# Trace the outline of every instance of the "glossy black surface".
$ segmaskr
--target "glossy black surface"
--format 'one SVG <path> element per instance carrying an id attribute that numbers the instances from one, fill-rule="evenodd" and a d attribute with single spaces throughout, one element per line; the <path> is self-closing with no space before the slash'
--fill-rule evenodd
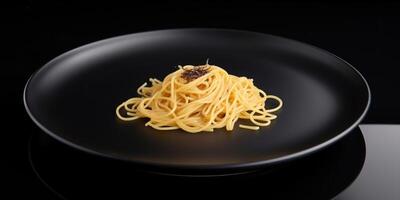
<path id="1" fill-rule="evenodd" d="M 333 145 L 309 157 L 246 174 L 226 177 L 210 177 L 204 178 L 164 176 L 147 172 L 133 165 L 88 154 L 73 149 L 57 141 L 45 134 L 34 134 L 30 142 L 30 157 L 32 168 L 43 183 L 56 194 L 67 199 L 82 199 L 105 198 L 116 199 L 143 196 L 149 198 L 156 197 L 161 193 L 172 193 L 176 197 L 184 197 L 190 194 L 200 197 L 210 195 L 220 195 L 225 193 L 226 198 L 234 196 L 238 191 L 256 196 L 267 194 L 269 198 L 277 199 L 329 199 L 337 195 L 355 180 L 363 166 L 365 155 L 365 144 L 361 131 L 357 128 L 347 136 Z M 148 192 L 149 187 L 153 192 Z"/>
<path id="2" fill-rule="evenodd" d="M 24 99 L 27 110 L 34 121 L 45 131 L 52 136 L 72 146 L 89 152 L 151 166 L 192 169 L 221 170 L 245 168 L 274 163 L 305 155 L 321 148 L 339 139 L 356 126 L 364 116 L 368 108 L 370 99 L 369 89 L 363 77 L 349 64 L 333 55 L 320 49 L 295 41 L 279 37 L 251 32 L 213 29 L 176 29 L 132 34 L 101 41 L 73 50 L 54 59 L 38 71 L 27 83 Z M 205 58 L 209 58 L 211 63 L 222 67 L 230 73 L 253 78 L 256 85 L 268 93 L 279 96 L 284 102 L 284 106 L 278 113 L 279 118 L 268 127 L 262 128 L 254 134 L 252 130 L 236 129 L 230 133 L 222 128 L 211 134 L 187 134 L 182 131 L 160 131 L 144 126 L 145 119 L 137 120 L 133 122 L 121 122 L 115 115 L 115 107 L 126 99 L 136 95 L 136 89 L 149 77 L 162 78 L 175 69 L 173 65 L 198 64 L 204 63 Z"/>

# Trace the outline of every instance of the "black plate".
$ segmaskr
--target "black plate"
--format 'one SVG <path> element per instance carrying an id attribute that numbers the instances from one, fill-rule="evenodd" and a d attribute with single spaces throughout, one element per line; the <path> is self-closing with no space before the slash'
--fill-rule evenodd
<path id="1" fill-rule="evenodd" d="M 122 36 L 96 42 L 70 51 L 49 62 L 30 78 L 26 86 L 24 94 L 25 107 L 33 121 L 48 134 L 69 145 L 82 150 L 111 158 L 129 161 L 149 167 L 172 170 L 188 170 L 192 173 L 228 173 L 262 166 L 300 157 L 318 150 L 338 140 L 348 133 L 362 120 L 370 104 L 370 93 L 368 85 L 360 73 L 345 61 L 328 52 L 306 44 L 275 36 L 251 32 L 214 29 L 179 29 L 147 32 Z M 207 58 L 214 64 L 222 67 L 232 74 L 254 78 L 256 85 L 268 93 L 276 95 L 283 99 L 284 106 L 271 126 L 262 128 L 257 132 L 236 128 L 232 133 L 221 129 L 209 134 L 188 134 L 181 131 L 158 131 L 144 125 L 145 119 L 124 123 L 117 119 L 114 112 L 116 106 L 128 98 L 135 96 L 137 87 L 152 77 L 161 79 L 169 73 L 175 70 L 174 66 L 188 64 L 204 64 Z"/>

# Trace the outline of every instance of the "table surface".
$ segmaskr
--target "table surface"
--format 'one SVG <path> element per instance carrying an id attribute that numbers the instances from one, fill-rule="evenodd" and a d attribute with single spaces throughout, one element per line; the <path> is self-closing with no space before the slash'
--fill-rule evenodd
<path id="1" fill-rule="evenodd" d="M 125 34 L 152 30 L 173 28 L 206 27 L 240 29 L 274 34 L 309 43 L 329 51 L 350 62 L 363 74 L 370 84 L 372 95 L 372 102 L 370 110 L 362 123 L 367 124 L 400 124 L 400 95 L 397 91 L 400 85 L 398 74 L 400 63 L 398 53 L 400 29 L 398 25 L 400 21 L 400 3 L 356 3 L 336 4 L 283 2 L 279 3 L 257 2 L 251 4 L 206 1 L 186 3 L 167 3 L 155 4 L 151 2 L 141 4 L 112 6 L 108 5 L 91 5 L 58 3 L 44 4 L 28 1 L 14 7 L 6 8 L 9 14 L 4 25 L 5 39 L 3 47 L 6 51 L 1 79 L 4 90 L 0 94 L 6 115 L 3 125 L 5 130 L 2 147 L 5 151 L 2 179 L 7 185 L 5 192 L 17 198 L 27 195 L 44 199 L 57 197 L 34 173 L 29 162 L 28 146 L 32 135 L 43 134 L 31 121 L 25 112 L 22 101 L 22 94 L 25 83 L 32 73 L 54 57 L 73 48 L 102 39 Z M 395 125 L 378 126 L 374 125 L 362 125 L 361 129 L 366 143 L 365 163 L 357 179 L 342 193 L 335 199 L 400 199 L 399 190 L 393 188 L 400 183 L 399 170 L 399 157 L 395 154 L 400 151 L 400 127 Z"/>
<path id="2" fill-rule="evenodd" d="M 52 195 L 63 199 L 92 198 L 117 198 L 141 196 L 155 197 L 155 194 L 148 194 L 147 187 L 162 192 L 173 191 L 177 188 L 186 192 L 194 193 L 204 186 L 208 187 L 207 191 L 216 195 L 223 195 L 230 198 L 240 193 L 251 193 L 258 196 L 266 193 L 270 198 L 291 199 L 295 198 L 320 199 L 359 200 L 380 199 L 398 199 L 400 195 L 398 188 L 400 177 L 400 159 L 398 155 L 400 138 L 400 125 L 359 125 L 361 126 L 340 141 L 322 151 L 298 160 L 269 167 L 262 170 L 246 174 L 226 177 L 178 177 L 155 174 L 150 171 L 144 171 L 126 163 L 113 160 L 109 160 L 81 152 L 59 142 L 39 131 L 31 136 L 28 147 L 28 154 L 29 166 L 34 175 L 31 181 L 35 180 L 35 186 L 42 190 L 35 190 L 35 196 Z M 186 194 L 174 194 L 174 197 L 185 197 Z M 231 189 L 230 193 L 226 194 L 226 189 Z"/>
<path id="3" fill-rule="evenodd" d="M 400 141 L 400 125 L 360 125 L 366 144 L 366 156 L 363 168 L 355 181 L 343 192 L 334 199 L 341 200 L 358 200 L 381 199 L 394 200 L 400 198 L 400 191 L 398 187 L 400 184 L 400 159 L 399 155 L 400 149 L 399 145 Z"/>

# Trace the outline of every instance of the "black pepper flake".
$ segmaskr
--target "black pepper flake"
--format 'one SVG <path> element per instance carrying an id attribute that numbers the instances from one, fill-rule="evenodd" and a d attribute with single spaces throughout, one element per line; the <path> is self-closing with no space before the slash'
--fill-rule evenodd
<path id="1" fill-rule="evenodd" d="M 198 66 L 195 66 L 191 69 L 183 69 L 184 71 L 181 75 L 181 77 L 185 79 L 188 82 L 192 81 L 208 73 L 209 71 L 209 66 L 207 65 L 202 65 Z"/>

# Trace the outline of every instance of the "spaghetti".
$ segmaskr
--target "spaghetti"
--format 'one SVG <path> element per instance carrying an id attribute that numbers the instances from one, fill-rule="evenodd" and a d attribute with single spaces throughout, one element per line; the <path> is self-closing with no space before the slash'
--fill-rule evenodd
<path id="1" fill-rule="evenodd" d="M 240 124 L 238 127 L 253 130 L 257 130 L 262 126 L 268 126 L 277 116 L 273 113 L 281 108 L 283 104 L 282 100 L 278 97 L 273 95 L 268 95 L 253 84 L 253 79 L 231 75 L 221 68 L 207 63 L 208 64 L 198 66 L 188 65 L 181 67 L 176 71 L 165 77 L 163 81 L 150 78 L 151 87 L 145 83 L 137 89 L 138 97 L 131 98 L 120 104 L 116 109 L 116 114 L 120 120 L 131 121 L 140 118 L 147 118 L 151 119 L 144 125 L 160 130 L 167 130 L 182 129 L 188 132 L 193 133 L 204 131 L 212 131 L 217 128 L 221 128 L 225 127 L 229 131 L 233 130 L 234 126 L 238 119 L 248 119 L 253 125 L 246 125 Z M 278 103 L 276 107 L 265 109 L 265 102 L 270 99 L 274 100 Z"/>

